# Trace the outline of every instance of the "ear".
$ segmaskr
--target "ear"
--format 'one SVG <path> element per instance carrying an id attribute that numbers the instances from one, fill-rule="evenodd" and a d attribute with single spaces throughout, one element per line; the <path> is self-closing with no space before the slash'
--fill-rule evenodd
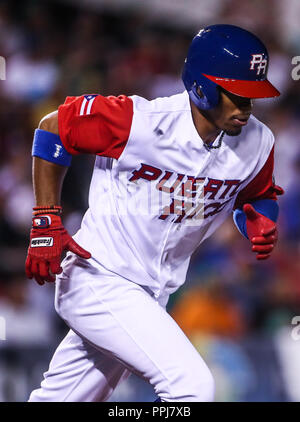
<path id="1" fill-rule="evenodd" d="M 196 92 L 197 92 L 197 96 L 198 94 L 201 99 L 202 97 L 203 99 L 204 95 L 202 91 L 198 85 Z"/>

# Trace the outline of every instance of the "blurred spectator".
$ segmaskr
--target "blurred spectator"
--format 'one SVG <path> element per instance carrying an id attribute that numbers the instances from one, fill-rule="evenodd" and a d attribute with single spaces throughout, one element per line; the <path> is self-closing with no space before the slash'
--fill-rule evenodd
<path id="1" fill-rule="evenodd" d="M 281 205 L 282 213 L 283 214 L 282 223 L 284 223 L 286 240 L 289 242 L 293 242 L 295 247 L 299 250 L 300 246 L 300 225 L 299 221 L 300 209 L 300 188 L 299 184 L 300 176 L 300 148 L 297 154 L 296 152 L 294 156 L 291 160 L 291 164 L 293 164 L 290 169 L 290 179 L 289 188 L 286 194 L 283 198 Z"/>
<path id="2" fill-rule="evenodd" d="M 205 291 L 203 287 L 194 287 L 182 295 L 180 302 L 175 305 L 172 311 L 172 316 L 179 324 L 188 337 L 192 337 L 195 332 L 214 334 L 223 337 L 237 337 L 241 336 L 245 328 L 245 324 L 243 320 L 243 316 L 233 301 L 226 297 L 226 292 L 219 284 L 209 281 L 209 287 Z"/>
<path id="3" fill-rule="evenodd" d="M 1 342 L 0 345 L 10 346 L 14 345 L 19 347 L 33 345 L 51 344 L 53 336 L 52 320 L 46 312 L 42 312 L 41 309 L 36 309 L 32 301 L 29 296 L 29 286 L 22 273 L 1 273 L 2 294 L 0 300 L 0 308 L 1 316 L 6 320 L 6 338 L 5 342 Z"/>
<path id="4" fill-rule="evenodd" d="M 30 102 L 34 102 L 42 99 L 51 94 L 54 89 L 56 81 L 58 76 L 58 72 L 54 62 L 48 57 L 44 55 L 47 50 L 41 49 L 47 46 L 34 46 L 28 55 L 21 53 L 11 56 L 7 61 L 7 76 L 4 88 L 6 96 L 18 100 L 24 100 Z"/>
<path id="5" fill-rule="evenodd" d="M 300 4 L 298 0 L 287 0 L 283 2 L 279 0 L 276 0 L 278 17 L 277 24 L 276 26 L 280 32 L 280 37 L 284 43 L 286 47 L 291 49 L 295 51 L 295 53 L 299 55 L 300 33 L 299 23 L 300 9 Z"/>

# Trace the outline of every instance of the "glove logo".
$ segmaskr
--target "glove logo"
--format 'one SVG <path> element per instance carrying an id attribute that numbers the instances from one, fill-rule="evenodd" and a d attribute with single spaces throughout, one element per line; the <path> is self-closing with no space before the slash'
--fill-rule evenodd
<path id="1" fill-rule="evenodd" d="M 36 228 L 48 228 L 51 223 L 51 218 L 48 216 L 42 216 L 33 219 L 33 227 Z"/>
<path id="2" fill-rule="evenodd" d="M 36 237 L 38 238 L 33 238 L 31 241 L 31 247 L 46 247 L 53 246 L 53 237 Z"/>

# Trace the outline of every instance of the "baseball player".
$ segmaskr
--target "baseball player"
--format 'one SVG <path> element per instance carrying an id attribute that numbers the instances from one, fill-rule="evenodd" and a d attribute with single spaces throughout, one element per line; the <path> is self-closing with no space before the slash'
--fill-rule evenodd
<path id="1" fill-rule="evenodd" d="M 44 117 L 34 135 L 33 150 L 33 183 L 36 201 L 25 273 L 40 284 L 56 281 L 55 309 L 71 329 L 57 348 L 39 389 L 32 392 L 28 401 L 106 401 L 120 382 L 133 373 L 150 383 L 161 401 L 212 401 L 214 396 L 214 381 L 208 367 L 180 328 L 166 311 L 168 297 L 184 283 L 191 255 L 200 244 L 211 235 L 232 212 L 236 226 L 249 241 L 249 247 L 260 261 L 269 258 L 277 239 L 276 221 L 278 214 L 277 195 L 283 192 L 272 180 L 274 140 L 271 130 L 251 114 L 253 98 L 277 97 L 280 92 L 267 80 L 268 54 L 262 42 L 248 31 L 232 25 L 213 25 L 201 30 L 193 39 L 183 69 L 183 80 L 186 90 L 179 94 L 150 101 L 137 96 L 104 97 L 98 94 L 70 97 L 54 112 Z M 81 153 L 94 154 L 96 158 L 89 194 L 89 207 L 84 216 L 79 230 L 72 239 L 63 225 L 60 201 L 61 187 L 72 156 Z M 62 251 L 68 252 L 61 265 Z"/>

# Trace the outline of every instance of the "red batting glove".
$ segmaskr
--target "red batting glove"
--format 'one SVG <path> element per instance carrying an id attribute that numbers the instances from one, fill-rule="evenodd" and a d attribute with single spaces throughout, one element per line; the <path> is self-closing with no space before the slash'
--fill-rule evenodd
<path id="1" fill-rule="evenodd" d="M 271 220 L 260 213 L 257 212 L 251 204 L 246 204 L 243 206 L 243 210 L 246 215 L 246 225 L 248 237 L 252 244 L 252 251 L 257 253 L 256 257 L 258 260 L 267 259 L 272 251 L 277 241 L 278 237 L 277 229 L 276 224 Z"/>
<path id="2" fill-rule="evenodd" d="M 73 252 L 80 257 L 87 259 L 91 257 L 91 254 L 79 246 L 72 238 L 62 224 L 61 219 L 58 215 L 45 213 L 33 217 L 33 222 L 30 237 L 30 244 L 28 248 L 28 252 L 25 266 L 26 274 L 29 279 L 34 278 L 41 286 L 46 282 L 55 282 L 54 274 L 59 274 L 63 271 L 60 265 L 61 261 L 61 256 L 64 250 Z"/>

